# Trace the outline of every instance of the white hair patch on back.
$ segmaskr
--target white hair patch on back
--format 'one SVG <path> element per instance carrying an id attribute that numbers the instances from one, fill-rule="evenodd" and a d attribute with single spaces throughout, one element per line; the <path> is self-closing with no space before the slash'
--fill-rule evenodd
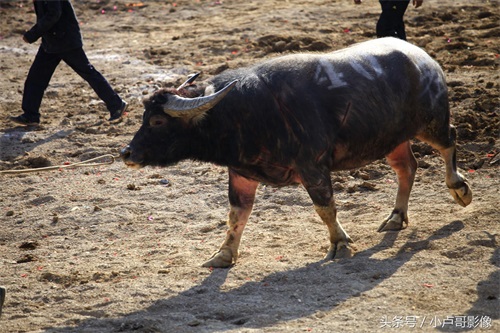
<path id="1" fill-rule="evenodd" d="M 377 57 L 373 56 L 368 56 L 365 58 L 363 58 L 369 62 L 371 69 L 373 69 L 375 72 L 377 77 L 378 77 L 382 76 L 383 72 L 384 72 L 382 68 L 382 67 L 378 61 Z"/>
<path id="2" fill-rule="evenodd" d="M 357 62 L 353 62 L 349 64 L 351 65 L 351 67 L 359 74 L 363 76 L 369 80 L 372 80 L 376 78 L 369 72 L 365 69 L 361 63 Z"/>
<path id="3" fill-rule="evenodd" d="M 327 87 L 329 90 L 346 86 L 350 85 L 344 80 L 344 73 L 336 72 L 334 66 L 329 62 L 325 59 L 320 59 L 319 64 L 316 70 L 315 77 L 315 81 L 321 85 L 327 82 L 331 84 Z"/>
<path id="4" fill-rule="evenodd" d="M 443 95 L 447 93 L 447 87 L 441 76 L 434 72 L 428 68 L 423 68 L 420 79 L 421 92 L 419 93 L 420 98 L 428 99 L 430 102 L 431 108 L 434 108 Z"/>

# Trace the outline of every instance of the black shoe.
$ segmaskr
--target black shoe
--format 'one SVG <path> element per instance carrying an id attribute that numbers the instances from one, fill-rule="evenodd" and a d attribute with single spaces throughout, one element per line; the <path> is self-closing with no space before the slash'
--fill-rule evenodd
<path id="1" fill-rule="evenodd" d="M 5 288 L 0 286 L 0 316 L 1 316 L 3 304 L 4 304 L 6 294 L 6 290 Z"/>
<path id="2" fill-rule="evenodd" d="M 120 109 L 111 113 L 111 115 L 108 121 L 114 121 L 118 120 L 122 117 L 124 113 L 127 109 L 128 105 L 125 101 L 122 101 L 122 104 Z"/>
<path id="3" fill-rule="evenodd" d="M 10 118 L 11 121 L 18 124 L 26 126 L 30 126 L 39 125 L 39 121 L 30 121 L 29 118 L 28 120 L 24 114 L 21 115 L 16 117 L 12 116 Z"/>

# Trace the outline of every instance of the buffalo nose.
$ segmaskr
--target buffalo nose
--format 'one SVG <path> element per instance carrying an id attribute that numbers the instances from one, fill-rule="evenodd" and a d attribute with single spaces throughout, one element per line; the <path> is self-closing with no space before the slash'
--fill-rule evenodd
<path id="1" fill-rule="evenodd" d="M 127 146 L 120 151 L 120 155 L 123 160 L 127 160 L 130 157 L 131 153 L 131 149 L 129 145 Z"/>

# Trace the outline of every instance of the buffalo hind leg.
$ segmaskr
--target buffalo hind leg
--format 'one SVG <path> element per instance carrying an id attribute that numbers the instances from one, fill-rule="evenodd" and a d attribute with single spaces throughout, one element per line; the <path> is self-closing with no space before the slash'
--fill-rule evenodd
<path id="1" fill-rule="evenodd" d="M 250 215 L 253 205 L 258 182 L 247 179 L 229 170 L 229 193 L 230 209 L 229 218 L 227 223 L 228 227 L 225 240 L 218 251 L 213 254 L 211 258 L 202 265 L 204 267 L 212 267 L 223 268 L 228 267 L 235 263 L 238 257 L 238 250 L 243 231 Z"/>
<path id="2" fill-rule="evenodd" d="M 465 207 L 471 203 L 472 199 L 472 192 L 465 177 L 457 171 L 456 164 L 456 150 L 455 146 L 439 150 L 445 162 L 446 168 L 446 183 L 450 193 L 456 202 L 463 207 Z"/>
<path id="3" fill-rule="evenodd" d="M 464 207 L 470 204 L 472 200 L 472 192 L 465 177 L 458 172 L 456 160 L 456 131 L 455 127 L 450 125 L 449 130 L 445 132 L 450 134 L 443 139 L 437 140 L 425 135 L 416 136 L 423 141 L 426 142 L 439 151 L 445 163 L 446 172 L 445 181 L 451 195 L 458 204 Z"/>
<path id="4" fill-rule="evenodd" d="M 410 142 L 406 141 L 397 146 L 386 158 L 389 164 L 396 173 L 398 180 L 398 188 L 395 205 L 394 209 L 388 218 L 382 223 L 378 229 L 379 232 L 394 230 L 401 230 L 407 227 L 408 223 L 408 206 L 410 194 L 413 184 L 417 167 L 417 162 L 411 149 Z"/>
<path id="5" fill-rule="evenodd" d="M 307 180 L 303 179 L 303 183 L 314 204 L 314 207 L 317 213 L 328 228 L 330 241 L 330 246 L 325 258 L 327 260 L 350 258 L 354 254 L 355 248 L 352 244 L 352 240 L 342 227 L 337 218 L 337 211 L 333 196 L 333 191 L 329 172 L 326 176 L 321 177 L 321 180 L 316 179 L 308 182 Z"/>

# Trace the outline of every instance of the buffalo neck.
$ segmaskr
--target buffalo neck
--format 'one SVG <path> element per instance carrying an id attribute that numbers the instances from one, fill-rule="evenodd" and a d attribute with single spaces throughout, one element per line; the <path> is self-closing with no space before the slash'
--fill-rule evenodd
<path id="1" fill-rule="evenodd" d="M 242 145 L 238 133 L 237 126 L 229 119 L 223 117 L 217 108 L 213 108 L 209 112 L 206 117 L 193 126 L 189 138 L 189 157 L 194 160 L 213 163 L 225 166 L 230 166 L 238 163 L 237 158 L 240 155 L 238 151 Z"/>

